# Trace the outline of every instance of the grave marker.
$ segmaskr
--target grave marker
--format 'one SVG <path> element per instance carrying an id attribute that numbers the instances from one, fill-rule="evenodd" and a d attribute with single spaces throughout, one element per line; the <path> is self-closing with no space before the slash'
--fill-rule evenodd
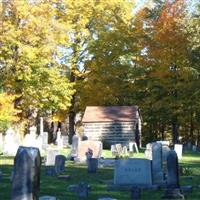
<path id="1" fill-rule="evenodd" d="M 167 160 L 167 172 L 168 170 L 167 179 L 167 188 L 166 190 L 163 198 L 171 199 L 172 198 L 180 198 L 184 199 L 184 197 L 181 193 L 180 190 L 179 179 L 178 160 L 177 153 L 173 150 L 172 150 L 168 153 Z"/>
<path id="2" fill-rule="evenodd" d="M 55 160 L 55 170 L 56 174 L 60 174 L 60 173 L 64 172 L 65 168 L 65 165 L 66 157 L 62 155 L 56 155 Z"/>
<path id="3" fill-rule="evenodd" d="M 131 159 L 122 159 L 116 160 L 115 166 L 114 179 L 114 184 L 119 185 L 152 185 L 151 162 L 150 160 L 146 159 L 133 158 Z"/>
<path id="4" fill-rule="evenodd" d="M 93 158 L 100 158 L 102 153 L 102 142 L 98 141 L 94 141 L 86 140 L 84 141 L 80 141 L 78 147 L 78 156 L 77 156 L 79 161 L 85 161 L 86 159 L 86 152 L 88 152 L 88 149 L 91 149 L 93 153 Z"/>
<path id="5" fill-rule="evenodd" d="M 20 146 L 18 150 L 14 160 L 14 173 L 13 175 L 11 200 L 33 200 L 38 199 L 39 190 L 40 186 L 40 168 L 41 162 L 40 153 L 38 148 L 28 147 L 24 147 Z"/>
<path id="6" fill-rule="evenodd" d="M 155 142 L 153 143 L 152 144 L 152 171 L 153 183 L 156 184 L 164 184 L 164 175 L 162 169 L 162 144 L 160 143 Z"/>
<path id="7" fill-rule="evenodd" d="M 174 147 L 175 152 L 177 153 L 178 159 L 182 159 L 182 153 L 183 145 L 181 144 L 175 144 Z"/>
<path id="8" fill-rule="evenodd" d="M 59 155 L 59 151 L 56 149 L 47 149 L 47 159 L 45 165 L 45 175 L 50 176 L 54 176 L 56 174 L 55 167 L 55 160 L 57 155 Z"/>

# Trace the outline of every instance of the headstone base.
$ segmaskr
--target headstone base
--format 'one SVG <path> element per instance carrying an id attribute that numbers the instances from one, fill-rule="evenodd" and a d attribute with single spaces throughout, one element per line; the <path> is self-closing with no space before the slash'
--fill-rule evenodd
<path id="1" fill-rule="evenodd" d="M 153 190 L 157 190 L 161 188 L 157 185 L 137 185 L 139 184 L 135 185 L 120 185 L 112 184 L 108 184 L 107 187 L 107 191 L 132 191 L 130 190 L 134 187 L 137 187 L 141 189 Z"/>

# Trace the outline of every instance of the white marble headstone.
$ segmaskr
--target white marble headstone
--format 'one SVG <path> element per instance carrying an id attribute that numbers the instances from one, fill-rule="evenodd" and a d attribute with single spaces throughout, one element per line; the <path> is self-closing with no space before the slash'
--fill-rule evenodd
<path id="1" fill-rule="evenodd" d="M 175 152 L 177 153 L 178 159 L 182 159 L 182 153 L 183 145 L 181 144 L 175 144 L 174 147 Z"/>
<path id="2" fill-rule="evenodd" d="M 55 164 L 55 159 L 58 154 L 59 156 L 59 150 L 58 149 L 54 149 L 50 148 L 48 149 L 47 150 L 47 157 L 45 165 L 48 166 L 54 166 Z"/>
<path id="3" fill-rule="evenodd" d="M 6 134 L 4 138 L 3 150 L 3 154 L 11 155 L 15 155 L 20 144 L 16 142 L 15 137 L 15 131 L 11 128 L 9 128 L 6 132 Z"/>

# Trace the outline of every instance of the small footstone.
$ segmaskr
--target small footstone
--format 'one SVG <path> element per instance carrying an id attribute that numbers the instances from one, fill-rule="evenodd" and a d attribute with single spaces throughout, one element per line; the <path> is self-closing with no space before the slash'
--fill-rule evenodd
<path id="1" fill-rule="evenodd" d="M 76 192 L 78 189 L 78 185 L 69 185 L 68 187 L 68 191 L 71 192 Z"/>
<path id="2" fill-rule="evenodd" d="M 43 196 L 39 197 L 39 200 L 56 200 L 56 197 L 50 196 Z"/>
<path id="3" fill-rule="evenodd" d="M 118 199 L 114 199 L 110 197 L 100 197 L 102 198 L 98 198 L 98 200 L 116 200 Z"/>
<path id="4" fill-rule="evenodd" d="M 71 179 L 71 176 L 69 175 L 59 175 L 57 178 L 61 180 L 66 180 L 66 181 Z"/>

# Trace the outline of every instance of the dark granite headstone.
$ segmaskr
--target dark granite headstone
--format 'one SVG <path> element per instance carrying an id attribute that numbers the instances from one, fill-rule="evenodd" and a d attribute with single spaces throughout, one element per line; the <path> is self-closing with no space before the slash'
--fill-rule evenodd
<path id="1" fill-rule="evenodd" d="M 178 162 L 178 158 L 176 152 L 173 150 L 172 150 L 168 153 L 167 160 L 167 187 L 176 188 L 180 187 L 179 186 L 179 173 Z"/>
<path id="2" fill-rule="evenodd" d="M 160 143 L 155 142 L 153 143 L 152 144 L 152 173 L 153 183 L 156 184 L 160 185 L 164 184 L 164 175 L 162 169 L 162 144 Z"/>
<path id="3" fill-rule="evenodd" d="M 60 174 L 60 173 L 64 172 L 65 168 L 65 165 L 66 157 L 62 155 L 57 155 L 55 159 L 55 170 L 56 174 Z"/>
<path id="4" fill-rule="evenodd" d="M 179 198 L 184 199 L 184 197 L 181 193 L 180 190 L 179 179 L 179 175 L 178 158 L 176 153 L 174 150 L 170 150 L 167 157 L 167 188 L 166 190 L 163 198 L 171 199 L 175 198 Z"/>
<path id="5" fill-rule="evenodd" d="M 28 147 L 24 147 L 20 146 L 18 150 L 14 160 L 14 171 L 12 185 L 12 191 L 11 200 L 37 200 L 40 186 L 40 168 L 41 162 L 40 153 L 38 148 Z"/>
<path id="6" fill-rule="evenodd" d="M 96 173 L 98 168 L 98 159 L 94 158 L 89 158 L 88 160 L 87 158 L 88 172 L 89 173 Z"/>

